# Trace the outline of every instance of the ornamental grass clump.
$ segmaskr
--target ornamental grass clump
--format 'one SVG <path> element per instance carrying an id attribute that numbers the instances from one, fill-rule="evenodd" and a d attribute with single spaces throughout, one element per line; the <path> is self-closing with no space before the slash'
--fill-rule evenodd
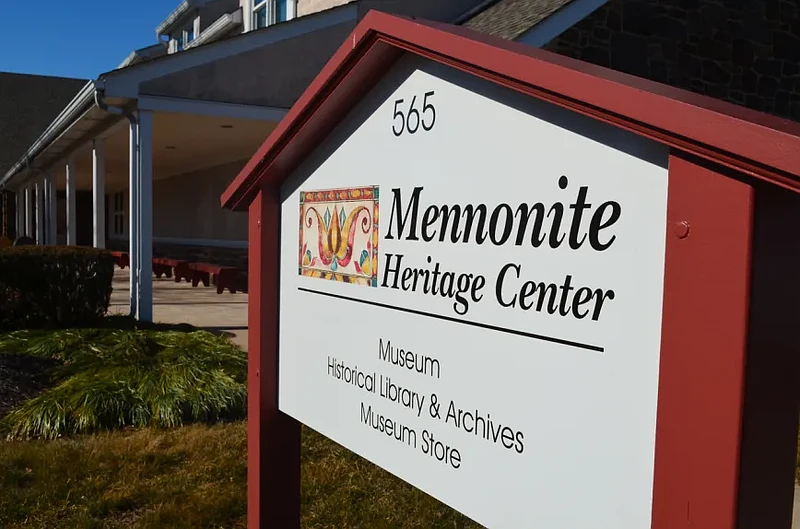
<path id="1" fill-rule="evenodd" d="M 246 401 L 246 354 L 226 338 L 203 331 L 184 332 L 157 330 L 93 328 L 55 331 L 17 331 L 0 336 L 0 351 L 54 359 L 58 362 L 52 373 L 52 387 L 9 412 L 0 422 L 0 429 L 9 439 L 54 438 L 67 435 L 134 426 L 173 427 L 196 421 L 211 422 L 244 417 Z"/>

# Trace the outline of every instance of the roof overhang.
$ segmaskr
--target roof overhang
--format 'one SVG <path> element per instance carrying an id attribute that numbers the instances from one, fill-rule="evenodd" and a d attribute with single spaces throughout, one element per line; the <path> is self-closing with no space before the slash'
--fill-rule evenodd
<path id="1" fill-rule="evenodd" d="M 9 169 L 0 179 L 0 189 L 14 184 L 28 176 L 32 172 L 47 170 L 56 158 L 62 158 L 76 148 L 75 142 L 85 142 L 86 138 L 99 133 L 102 129 L 110 127 L 120 117 L 107 114 L 95 106 L 96 85 L 94 81 L 89 81 L 47 128 L 14 166 Z"/>
<path id="2" fill-rule="evenodd" d="M 462 27 L 402 18 L 373 11 L 368 14 L 334 55 L 220 198 L 222 207 L 235 210 L 245 210 L 262 187 L 279 186 L 404 53 L 412 53 L 593 118 L 639 134 L 683 151 L 787 188 L 800 191 L 800 124 L 780 119 L 735 105 L 585 63 L 522 44 L 487 35 Z"/>
<path id="3" fill-rule="evenodd" d="M 302 36 L 311 37 L 315 31 L 347 23 L 355 24 L 359 13 L 355 4 L 348 4 L 220 41 L 194 47 L 180 53 L 159 57 L 100 75 L 97 81 L 88 82 L 21 158 L 5 175 L 0 175 L 0 189 L 17 184 L 31 174 L 48 170 L 51 166 L 125 118 L 116 113 L 107 113 L 95 104 L 95 95 L 99 90 L 108 105 L 133 108 L 141 97 L 140 84 L 167 76 Z M 208 105 L 217 105 L 215 110 L 237 118 L 242 111 L 259 119 L 269 119 L 270 115 L 276 120 L 283 116 L 285 108 L 261 107 L 257 113 L 253 107 L 222 102 L 197 100 L 181 101 L 167 101 L 171 107 L 181 107 L 173 112 L 184 112 L 187 108 L 202 109 L 205 114 L 213 114 Z M 165 112 L 165 100 L 144 95 L 148 102 Z M 294 61 L 295 68 L 309 68 L 301 61 Z M 275 82 L 280 84 L 281 76 L 275 76 Z"/>
<path id="4" fill-rule="evenodd" d="M 225 40 L 195 47 L 173 54 L 158 58 L 124 69 L 111 71 L 100 75 L 99 79 L 103 84 L 106 97 L 134 98 L 138 97 L 140 84 L 149 80 L 180 72 L 201 65 L 312 33 L 317 30 L 349 22 L 355 23 L 358 16 L 357 4 L 347 4 L 321 12 L 304 16 L 259 30 L 245 33 Z"/>
<path id="5" fill-rule="evenodd" d="M 167 53 L 166 45 L 161 43 L 132 51 L 120 64 L 116 69 L 121 69 L 156 57 L 166 55 Z"/>

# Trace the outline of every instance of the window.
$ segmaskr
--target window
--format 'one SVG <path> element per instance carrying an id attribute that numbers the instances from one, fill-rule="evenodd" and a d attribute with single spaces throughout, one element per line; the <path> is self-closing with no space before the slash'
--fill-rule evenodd
<path id="1" fill-rule="evenodd" d="M 254 29 L 258 29 L 263 28 L 267 26 L 267 1 L 263 1 L 256 5 L 254 9 L 253 19 L 253 23 Z"/>
<path id="2" fill-rule="evenodd" d="M 278 0 L 273 4 L 275 4 L 276 22 L 283 22 L 288 20 L 288 14 L 287 10 L 288 6 L 288 0 Z"/>
<path id="3" fill-rule="evenodd" d="M 112 222 L 113 222 L 112 231 L 112 236 L 120 236 L 124 235 L 125 228 L 124 224 L 125 214 L 125 199 L 124 192 L 118 192 L 113 194 Z"/>
<path id="4" fill-rule="evenodd" d="M 175 32 L 173 37 L 175 41 L 175 51 L 183 51 L 186 46 L 195 39 L 194 25 L 193 21 L 191 24 L 176 32 Z"/>
<path id="5" fill-rule="evenodd" d="M 283 22 L 288 20 L 292 17 L 290 13 L 290 8 L 294 7 L 293 4 L 294 0 L 253 0 L 253 29 L 260 29 L 279 22 Z"/>

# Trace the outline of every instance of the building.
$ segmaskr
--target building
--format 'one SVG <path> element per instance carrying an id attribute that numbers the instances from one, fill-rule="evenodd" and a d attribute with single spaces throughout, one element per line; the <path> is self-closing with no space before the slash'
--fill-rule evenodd
<path id="1" fill-rule="evenodd" d="M 3 173 L 19 160 L 28 148 L 51 121 L 86 82 L 86 80 L 57 77 L 0 72 L 0 117 L 0 173 Z M 17 225 L 15 221 L 17 209 L 14 194 L 7 191 L 0 193 L 0 236 L 4 235 L 13 240 L 17 235 Z M 31 194 L 26 198 L 31 201 L 35 200 L 35 194 Z M 24 113 L 18 111 L 22 108 L 27 109 Z"/>
<path id="2" fill-rule="evenodd" d="M 601 66 L 695 92 L 796 121 L 800 120 L 800 1 L 791 0 L 610 0 L 600 8 L 546 45 L 546 49 Z"/>
<path id="3" fill-rule="evenodd" d="M 345 0 L 184 0 L 156 29 L 155 44 L 134 51 L 115 69 L 88 81 L 1 175 L 0 188 L 17 191 L 18 224 L 43 243 L 88 244 L 125 249 L 148 264 L 153 253 L 245 265 L 247 232 L 247 215 L 221 210 L 217 198 L 369 9 L 463 26 L 490 35 L 545 49 L 793 119 L 800 115 L 799 60 L 800 13 L 789 0 L 759 2 L 708 0 Z M 133 271 L 132 306 L 143 319 L 151 318 L 151 274 Z M 45 202 L 26 200 L 41 185 Z M 42 216 L 46 229 L 35 230 L 41 211 L 56 213 Z"/>

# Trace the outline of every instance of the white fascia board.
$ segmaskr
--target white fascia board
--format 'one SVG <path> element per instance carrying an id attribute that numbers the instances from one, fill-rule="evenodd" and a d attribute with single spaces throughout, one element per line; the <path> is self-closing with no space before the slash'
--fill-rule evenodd
<path id="1" fill-rule="evenodd" d="M 205 0 L 183 0 L 167 17 L 167 18 L 158 25 L 156 29 L 156 36 L 160 41 L 160 36 L 169 33 L 173 30 L 175 25 L 181 22 L 184 16 L 191 8 L 200 6 L 207 2 Z"/>
<path id="2" fill-rule="evenodd" d="M 166 44 L 157 44 L 135 50 L 129 54 L 126 58 L 116 69 L 120 69 L 137 63 L 144 59 L 148 59 L 159 55 L 160 54 L 166 54 Z"/>
<path id="3" fill-rule="evenodd" d="M 134 62 L 138 56 L 138 54 L 136 50 L 130 53 L 117 67 L 117 69 L 121 69 L 126 67 L 134 63 Z"/>
<path id="4" fill-rule="evenodd" d="M 97 82 L 103 83 L 104 93 L 107 98 L 119 97 L 131 99 L 139 97 L 138 89 L 141 82 L 172 74 L 215 61 L 304 35 L 343 23 L 356 21 L 358 16 L 357 4 L 346 4 L 339 7 L 301 17 L 227 39 L 163 57 L 121 70 L 115 70 L 101 75 Z"/>
<path id="5" fill-rule="evenodd" d="M 181 113 L 241 119 L 250 119 L 277 122 L 281 120 L 289 110 L 282 108 L 240 104 L 209 101 L 205 100 L 151 96 L 140 96 L 137 102 L 137 108 L 157 112 Z"/>
<path id="6" fill-rule="evenodd" d="M 537 48 L 542 47 L 562 33 L 588 16 L 593 12 L 605 4 L 609 0 L 573 0 L 513 40 Z"/>

